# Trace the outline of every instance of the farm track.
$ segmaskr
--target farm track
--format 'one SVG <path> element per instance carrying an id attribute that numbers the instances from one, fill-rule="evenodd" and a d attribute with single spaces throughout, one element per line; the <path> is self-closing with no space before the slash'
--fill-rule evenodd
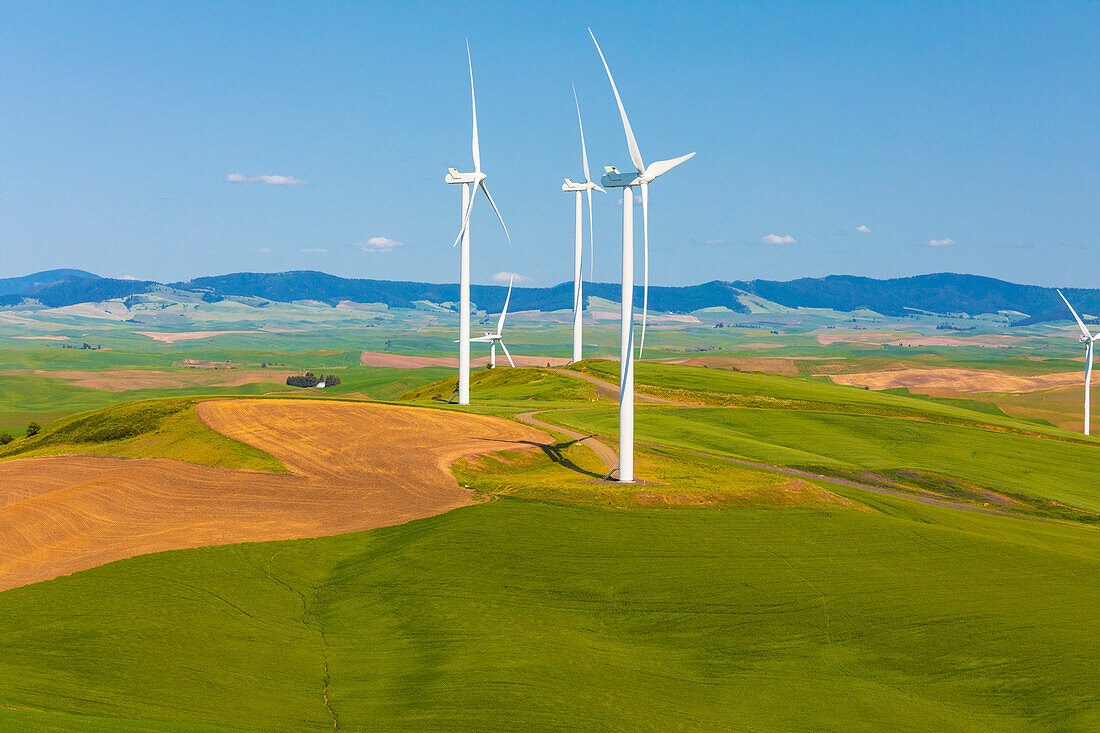
<path id="1" fill-rule="evenodd" d="M 588 447 L 605 465 L 608 475 L 618 467 L 618 455 L 611 447 L 600 441 L 596 435 L 590 435 L 586 436 L 576 431 L 539 420 L 536 416 L 542 413 L 530 412 L 515 415 L 516 419 L 539 429 L 558 432 Z"/>
<path id="2" fill-rule="evenodd" d="M 591 384 L 595 387 L 599 396 L 618 401 L 620 392 L 618 385 L 608 381 L 600 379 L 589 374 L 574 371 L 566 369 L 566 373 L 570 376 L 578 378 Z M 684 405 L 685 403 L 670 399 L 642 393 L 635 391 L 635 400 L 640 403 L 674 405 Z"/>
<path id="3" fill-rule="evenodd" d="M 550 437 L 536 429 L 494 417 L 429 409 L 375 404 L 289 400 L 229 400 L 200 403 L 199 416 L 213 429 L 273 454 L 290 470 L 286 474 L 220 469 L 164 459 L 122 459 L 86 456 L 63 456 L 26 459 L 0 463 L 0 591 L 151 552 L 211 545 L 324 536 L 387 526 L 434 515 L 476 502 L 473 493 L 460 487 L 448 470 L 453 460 L 526 443 L 546 445 Z"/>

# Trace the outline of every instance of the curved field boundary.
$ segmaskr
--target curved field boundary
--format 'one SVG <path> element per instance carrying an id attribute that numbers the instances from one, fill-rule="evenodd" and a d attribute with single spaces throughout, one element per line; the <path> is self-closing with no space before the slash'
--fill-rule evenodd
<path id="1" fill-rule="evenodd" d="M 270 453 L 289 469 L 289 475 L 214 468 L 164 459 L 124 459 L 84 456 L 34 458 L 0 463 L 0 591 L 137 555 L 179 548 L 332 535 L 386 526 L 434 515 L 477 501 L 473 493 L 457 485 L 448 468 L 457 458 L 495 451 L 516 443 L 546 444 L 551 439 L 543 432 L 508 420 L 473 414 L 380 404 L 266 399 L 210 401 L 198 405 L 199 416 L 212 428 Z"/>

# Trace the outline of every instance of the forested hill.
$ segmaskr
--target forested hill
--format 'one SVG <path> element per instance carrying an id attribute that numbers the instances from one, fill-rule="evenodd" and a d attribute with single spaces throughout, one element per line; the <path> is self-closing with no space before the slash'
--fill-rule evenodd
<path id="1" fill-rule="evenodd" d="M 785 281 L 715 281 L 693 286 L 650 288 L 650 308 L 657 312 L 688 312 L 708 307 L 725 307 L 737 312 L 748 312 L 743 297 L 749 294 L 786 307 L 809 307 L 848 311 L 867 309 L 893 317 L 917 311 L 976 314 L 1014 311 L 1024 314 L 1023 322 L 1065 319 L 1068 315 L 1054 289 L 1006 282 L 988 277 L 948 273 L 939 273 L 885 280 L 851 276 L 833 276 Z M 420 302 L 447 304 L 458 301 L 458 285 L 367 279 L 343 278 L 316 271 L 295 271 L 278 273 L 236 273 L 167 284 L 172 289 L 194 293 L 209 301 L 235 297 L 257 297 L 279 302 L 310 300 L 334 305 L 342 301 L 381 303 L 398 308 L 413 308 Z M 0 279 L 0 305 L 12 306 L 30 301 L 53 307 L 125 297 L 163 287 L 155 282 L 101 278 L 83 271 L 57 270 L 18 278 Z M 572 283 L 562 283 L 549 288 L 515 287 L 512 298 L 512 310 L 560 310 L 572 307 Z M 1100 289 L 1064 289 L 1065 293 L 1082 313 L 1100 314 Z M 507 286 L 473 285 L 470 292 L 474 302 L 488 308 L 500 307 Z M 615 283 L 585 283 L 585 295 L 618 302 L 620 289 Z M 641 305 L 641 287 L 636 288 L 636 304 Z"/>

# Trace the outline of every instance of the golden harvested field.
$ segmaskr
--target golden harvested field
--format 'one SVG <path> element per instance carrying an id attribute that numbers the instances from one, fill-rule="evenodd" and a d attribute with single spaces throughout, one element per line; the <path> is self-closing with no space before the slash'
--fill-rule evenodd
<path id="1" fill-rule="evenodd" d="M 913 391 L 942 390 L 963 393 L 995 392 L 1000 393 L 1024 393 L 1078 384 L 1083 384 L 1083 373 L 1073 372 L 1026 376 L 988 370 L 972 370 L 957 368 L 942 368 L 926 369 L 904 368 L 862 373 L 830 374 L 830 379 L 836 383 L 850 386 L 867 387 L 871 389 L 908 388 Z"/>
<path id="2" fill-rule="evenodd" d="M 36 458 L 0 463 L 0 591 L 142 554 L 196 546 L 323 536 L 387 526 L 437 514 L 475 502 L 474 494 L 458 485 L 447 468 L 455 459 L 498 450 L 523 442 L 548 443 L 551 439 L 539 430 L 502 419 L 430 409 L 356 403 L 280 400 L 225 400 L 199 404 L 199 415 L 211 428 L 266 451 L 283 462 L 290 474 L 263 473 L 206 467 L 163 459 L 131 460 L 83 456 Z"/>

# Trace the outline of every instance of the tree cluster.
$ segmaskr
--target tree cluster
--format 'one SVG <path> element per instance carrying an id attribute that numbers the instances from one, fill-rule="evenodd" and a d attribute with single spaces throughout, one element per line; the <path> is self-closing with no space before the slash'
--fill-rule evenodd
<path id="1" fill-rule="evenodd" d="M 312 371 L 307 371 L 304 375 L 288 376 L 285 383 L 289 386 L 308 388 L 316 388 L 320 383 L 324 382 L 327 387 L 338 385 L 341 379 L 334 375 L 330 375 L 326 377 L 315 375 Z"/>

